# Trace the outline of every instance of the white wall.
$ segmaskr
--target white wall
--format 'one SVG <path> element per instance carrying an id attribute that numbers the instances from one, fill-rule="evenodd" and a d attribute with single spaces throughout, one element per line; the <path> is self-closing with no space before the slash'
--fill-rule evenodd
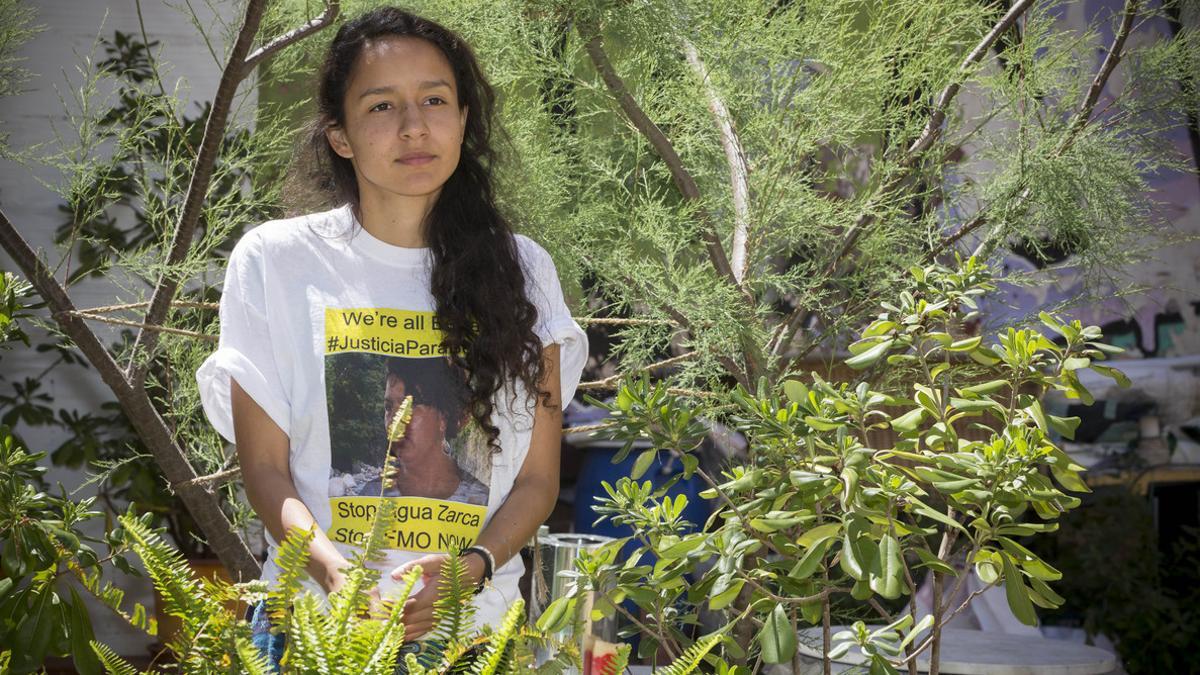
<path id="1" fill-rule="evenodd" d="M 98 35 L 111 39 L 115 30 L 140 35 L 137 1 L 125 0 L 108 3 L 95 0 L 38 0 L 30 3 L 38 13 L 34 22 L 46 28 L 20 51 L 26 69 L 34 73 L 22 95 L 0 100 L 0 118 L 14 151 L 55 140 L 52 124 L 65 133 L 68 119 L 60 99 L 84 80 L 76 68 L 92 50 Z M 191 98 L 186 109 L 193 116 L 198 110 L 194 101 L 212 100 L 221 70 L 189 16 L 159 0 L 142 0 L 142 14 L 148 38 L 159 41 L 167 89 L 177 85 Z M 54 232 L 63 219 L 56 206 L 63 200 L 41 183 L 60 184 L 63 178 L 55 169 L 42 165 L 0 161 L 0 207 L 35 250 L 45 250 L 52 264 L 62 256 L 52 243 Z M 94 372 L 71 368 L 47 376 L 42 388 L 54 397 L 54 405 L 86 411 L 113 397 Z M 123 654 L 144 655 L 150 640 L 98 605 L 91 612 L 98 639 Z M 191 2 L 216 51 L 223 59 L 227 36 L 223 26 L 241 21 L 241 3 L 221 0 Z M 70 292 L 77 307 L 82 308 L 131 301 L 106 279 L 78 283 Z M 10 383 L 41 373 L 48 361 L 40 358 L 18 358 L 11 352 L 3 358 L 4 375 Z M 25 427 L 18 429 L 34 450 L 51 451 L 66 439 L 63 434 Z M 140 602 L 152 606 L 153 599 L 147 581 L 131 579 L 115 571 L 108 577 L 128 588 L 126 602 Z M 47 477 L 71 488 L 81 482 L 81 473 L 52 470 Z M 241 88 L 248 96 L 238 104 L 243 113 L 252 113 L 255 100 L 252 81 Z M 0 269 L 20 273 L 7 254 L 0 250 Z M 104 324 L 94 324 L 106 343 Z M 93 521 L 93 531 L 102 531 L 102 520 Z M 96 47 L 95 59 L 104 59 L 103 51 Z M 188 3 L 170 2 L 186 11 Z"/>

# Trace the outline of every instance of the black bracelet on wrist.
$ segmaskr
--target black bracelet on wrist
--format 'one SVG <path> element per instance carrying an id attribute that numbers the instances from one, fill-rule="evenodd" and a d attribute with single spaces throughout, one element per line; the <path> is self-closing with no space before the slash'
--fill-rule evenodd
<path id="1" fill-rule="evenodd" d="M 474 545 L 464 549 L 459 553 L 460 557 L 470 553 L 474 553 L 480 556 L 484 563 L 484 570 L 477 587 L 475 591 L 476 595 L 484 589 L 486 583 L 492 580 L 494 573 L 494 558 L 490 551 L 482 546 Z"/>

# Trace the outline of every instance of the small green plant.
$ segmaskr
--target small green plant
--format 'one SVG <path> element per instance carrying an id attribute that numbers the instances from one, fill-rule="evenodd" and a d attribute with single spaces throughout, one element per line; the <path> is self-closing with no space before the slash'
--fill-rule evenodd
<path id="1" fill-rule="evenodd" d="M 395 514 L 386 501 L 363 550 L 352 561 L 346 585 L 323 600 L 310 592 L 301 592 L 312 532 L 291 531 L 280 546 L 277 559 L 282 574 L 270 588 L 258 581 L 237 584 L 197 577 L 184 560 L 145 520 L 124 515 L 119 518 L 134 552 L 140 556 L 164 601 L 168 612 L 181 618 L 181 629 L 168 645 L 177 662 L 173 672 L 195 675 L 269 672 L 269 667 L 251 640 L 251 627 L 242 615 L 228 608 L 231 600 L 254 603 L 265 599 L 274 631 L 287 634 L 287 647 L 281 663 L 282 672 L 367 675 L 401 673 L 410 675 L 556 673 L 580 664 L 570 643 L 556 644 L 536 630 L 524 625 L 524 602 L 514 602 L 498 627 L 474 629 L 473 586 L 464 581 L 465 565 L 457 558 L 450 559 L 443 581 L 443 597 L 435 604 L 436 625 L 431 639 L 422 642 L 420 650 L 404 650 L 403 606 L 422 570 L 416 568 L 404 577 L 399 595 L 372 606 L 368 592 L 380 574 L 366 565 L 380 553 L 380 544 Z M 111 674 L 122 675 L 136 673 L 132 666 L 106 646 L 92 642 L 93 651 Z M 693 672 L 714 642 L 697 645 L 663 673 L 681 675 Z M 539 665 L 535 663 L 535 649 L 548 646 L 558 649 L 558 657 Z M 628 656 L 627 647 L 609 664 L 608 673 L 623 673 Z"/>
<path id="2" fill-rule="evenodd" d="M 107 543 L 83 534 L 79 525 L 101 514 L 93 509 L 94 498 L 74 501 L 60 485 L 58 495 L 51 493 L 44 479 L 45 467 L 40 465 L 45 453 L 31 453 L 22 447 L 6 425 L 0 426 L 0 620 L 0 654 L 8 663 L 0 672 L 17 674 L 37 672 L 48 655 L 75 655 L 77 670 L 85 675 L 101 672 L 100 663 L 87 646 L 94 636 L 88 610 L 71 581 L 77 581 L 110 607 L 120 603 L 122 591 L 101 580 L 103 566 L 110 563 L 133 572 L 123 556 L 127 551 L 118 533 L 109 532 Z M 129 620 L 153 630 L 144 613 L 140 613 Z M 108 543 L 108 555 L 101 559 L 93 545 Z"/>
<path id="3" fill-rule="evenodd" d="M 601 594 L 594 611 L 607 616 L 622 612 L 641 629 L 644 652 L 682 653 L 704 610 L 724 617 L 720 654 L 749 669 L 797 660 L 797 631 L 806 624 L 820 626 L 829 659 L 856 645 L 869 657 L 872 672 L 895 673 L 928 651 L 936 674 L 942 626 L 971 602 L 949 607 L 941 598 L 955 596 L 971 567 L 989 587 L 1003 584 L 1012 611 L 1024 624 L 1037 624 L 1035 607 L 1055 608 L 1064 602 L 1049 586 L 1062 575 L 1020 542 L 1023 538 L 1055 530 L 1059 516 L 1080 503 L 1070 492 L 1088 491 L 1074 462 L 1054 443 L 1055 434 L 1070 438 L 1080 420 L 1053 416 L 1042 409 L 1041 396 L 1051 388 L 1089 404 L 1093 399 L 1075 373 L 1086 367 L 1126 384 L 1122 373 L 1097 362 L 1120 350 L 1101 343 L 1100 329 L 1042 314 L 1041 322 L 1058 336 L 1056 342 L 1036 330 L 1010 327 L 989 344 L 969 330 L 978 321 L 977 297 L 994 288 L 990 271 L 972 258 L 951 269 L 936 264 L 911 270 L 916 289 L 887 304 L 850 347 L 849 366 L 877 376 L 854 383 L 833 383 L 816 376 L 728 392 L 728 422 L 750 440 L 746 460 L 711 476 L 693 454 L 706 430 L 686 401 L 644 377 L 626 382 L 612 404 L 604 404 L 615 418 L 610 436 L 627 442 L 617 461 L 626 456 L 635 439 L 649 439 L 653 447 L 636 460 L 631 476 L 604 487 L 609 494 L 593 508 L 601 518 L 632 527 L 639 549 L 632 557 L 617 556 L 627 539 L 616 541 L 578 563 L 571 594 L 546 610 L 557 622 L 589 591 Z M 682 477 L 701 476 L 713 514 L 697 533 L 682 535 L 684 496 L 671 498 L 640 479 L 654 454 L 665 449 L 681 455 Z M 885 626 L 874 631 L 862 623 L 832 636 L 831 605 L 846 595 Z M 919 617 L 914 599 L 920 574 L 933 576 L 933 613 Z M 888 447 L 875 447 L 873 440 L 890 427 L 895 441 Z M 620 607 L 628 598 L 643 611 L 640 619 Z"/>
<path id="4" fill-rule="evenodd" d="M 366 541 L 351 561 L 346 583 L 325 600 L 302 589 L 313 531 L 290 531 L 276 554 L 281 573 L 269 588 L 261 581 L 232 584 L 219 579 L 198 578 L 178 551 L 167 545 L 147 521 L 125 514 L 119 520 L 132 549 L 140 557 L 163 598 L 167 613 L 180 617 L 182 627 L 167 645 L 178 663 L 175 672 L 193 675 L 269 672 L 270 667 L 251 640 L 251 627 L 244 617 L 229 607 L 235 600 L 251 604 L 265 600 L 274 633 L 286 633 L 286 649 L 280 664 L 284 672 L 360 675 L 403 673 L 408 675 L 542 673 L 562 672 L 567 666 L 579 667 L 579 656 L 570 644 L 554 644 L 540 633 L 524 625 L 524 602 L 513 602 L 498 627 L 475 629 L 472 585 L 465 581 L 466 565 L 454 555 L 445 566 L 440 597 L 434 608 L 436 623 L 431 637 L 416 650 L 404 650 L 403 607 L 422 571 L 418 566 L 404 577 L 399 594 L 374 603 L 369 592 L 379 581 L 378 563 L 383 560 L 383 543 L 395 520 L 395 503 L 383 498 Z M 92 642 L 95 654 L 111 674 L 123 675 L 135 673 L 131 665 L 105 646 Z M 667 672 L 671 675 L 691 673 L 711 644 L 697 645 Z M 412 396 L 405 399 L 387 435 L 392 442 L 401 439 L 411 418 Z M 623 672 L 629 653 L 625 648 L 607 668 L 608 675 Z M 536 665 L 535 650 L 549 646 L 559 652 L 556 658 Z"/>

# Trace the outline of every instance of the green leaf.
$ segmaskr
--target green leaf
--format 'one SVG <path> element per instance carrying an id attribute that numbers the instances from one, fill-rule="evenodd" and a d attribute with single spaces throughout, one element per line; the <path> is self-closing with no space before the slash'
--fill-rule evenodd
<path id="1" fill-rule="evenodd" d="M 682 558 L 701 547 L 707 542 L 705 536 L 693 536 L 684 539 L 659 552 L 660 557 L 667 559 L 675 559 Z"/>
<path id="2" fill-rule="evenodd" d="M 1040 403 L 1037 399 L 1034 399 L 1028 408 L 1039 429 L 1041 429 L 1043 433 L 1048 433 L 1049 429 L 1045 414 Z"/>
<path id="3" fill-rule="evenodd" d="M 1048 414 L 1046 417 L 1047 422 L 1052 429 L 1066 439 L 1071 440 L 1075 439 L 1075 432 L 1081 422 L 1080 417 L 1060 417 Z"/>
<path id="4" fill-rule="evenodd" d="M 832 546 L 833 538 L 825 538 L 818 543 L 807 550 L 805 554 L 793 568 L 789 575 L 792 579 L 799 580 L 805 579 L 812 575 L 820 566 L 824 558 L 826 551 Z"/>
<path id="5" fill-rule="evenodd" d="M 892 420 L 891 425 L 893 429 L 900 433 L 906 433 L 915 431 L 920 425 L 924 418 L 925 412 L 923 408 L 918 407 Z"/>
<path id="6" fill-rule="evenodd" d="M 804 532 L 797 540 L 797 544 L 805 548 L 809 548 L 826 540 L 836 536 L 840 531 L 842 526 L 840 522 L 834 522 L 812 528 Z"/>
<path id="7" fill-rule="evenodd" d="M 1031 588 L 1054 607 L 1055 609 L 1065 603 L 1065 599 L 1055 592 L 1051 588 L 1046 582 L 1034 576 L 1030 580 Z"/>
<path id="8" fill-rule="evenodd" d="M 846 574 L 857 581 L 865 579 L 868 560 L 862 553 L 858 541 L 862 526 L 857 519 L 851 519 L 843 535 L 840 565 Z"/>
<path id="9" fill-rule="evenodd" d="M 985 366 L 993 366 L 1001 363 L 1002 359 L 989 347 L 982 347 L 968 353 L 969 357 L 976 362 Z"/>
<path id="10" fill-rule="evenodd" d="M 913 498 L 913 510 L 919 514 L 937 521 L 945 525 L 956 528 L 965 534 L 969 534 L 966 528 L 956 520 L 946 515 L 919 501 Z"/>
<path id="11" fill-rule="evenodd" d="M 966 352 L 974 350 L 982 343 L 982 336 L 977 336 L 956 341 L 947 347 L 947 350 L 953 352 Z"/>
<path id="12" fill-rule="evenodd" d="M 790 528 L 795 526 L 814 516 L 810 514 L 797 515 L 784 517 L 758 517 L 750 519 L 750 524 L 753 529 L 767 533 L 771 533 Z"/>
<path id="13" fill-rule="evenodd" d="M 1011 557 L 1004 551 L 997 554 L 1001 558 L 1004 571 L 1004 586 L 1009 605 L 1016 617 L 1026 625 L 1037 626 L 1037 616 L 1020 573 L 1017 569 Z"/>
<path id="14" fill-rule="evenodd" d="M 862 338 L 875 337 L 883 335 L 890 332 L 899 326 L 896 322 L 888 320 L 878 320 L 871 323 L 862 334 Z"/>
<path id="15" fill-rule="evenodd" d="M 886 339 L 879 336 L 872 336 L 870 337 L 864 337 L 852 343 L 848 347 L 848 351 L 853 355 L 862 354 Z"/>
<path id="16" fill-rule="evenodd" d="M 796 652 L 798 640 L 796 627 L 791 621 L 783 605 L 779 604 L 775 606 L 767 618 L 762 629 L 758 635 L 763 661 L 772 664 L 781 664 L 788 663 Z"/>
<path id="17" fill-rule="evenodd" d="M 848 466 L 843 469 L 841 476 L 841 481 L 843 485 L 843 489 L 841 497 L 841 502 L 843 510 L 847 510 L 847 505 L 851 503 L 855 495 L 857 489 L 859 478 L 859 474 L 857 470 L 852 467 Z"/>
<path id="18" fill-rule="evenodd" d="M 1063 370 L 1077 370 L 1086 368 L 1091 364 L 1091 360 L 1085 357 L 1069 357 L 1063 360 L 1062 364 Z"/>
<path id="19" fill-rule="evenodd" d="M 800 603 L 800 610 L 802 618 L 810 624 L 816 625 L 822 621 L 823 613 L 823 604 L 820 600 L 804 603 Z"/>
<path id="20" fill-rule="evenodd" d="M 727 587 L 712 596 L 709 601 L 709 606 L 712 611 L 717 611 L 725 608 L 736 599 L 744 585 L 745 581 L 740 579 L 730 581 Z"/>
<path id="21" fill-rule="evenodd" d="M 934 616 L 931 614 L 926 614 L 905 636 L 899 644 L 900 649 L 902 650 L 922 633 L 929 629 L 934 624 Z"/>
<path id="22" fill-rule="evenodd" d="M 1092 365 L 1091 369 L 1096 372 L 1112 379 L 1122 388 L 1126 388 L 1130 386 L 1131 382 L 1127 376 L 1121 371 L 1115 368 L 1106 366 Z"/>
<path id="23" fill-rule="evenodd" d="M 993 393 L 1002 389 L 1010 383 L 1006 380 L 994 380 L 983 383 L 963 388 L 959 392 L 969 392 L 975 394 L 984 395 Z"/>
<path id="24" fill-rule="evenodd" d="M 810 416 L 806 416 L 804 419 L 809 426 L 819 431 L 833 431 L 844 426 L 844 424 L 829 419 L 824 417 Z"/>
<path id="25" fill-rule="evenodd" d="M 977 552 L 974 559 L 975 570 L 977 574 L 984 583 L 989 584 L 995 583 L 1000 577 L 1000 567 L 996 560 L 996 553 L 987 550 Z"/>
<path id="26" fill-rule="evenodd" d="M 81 675 L 99 675 L 104 671 L 101 664 L 91 645 L 94 635 L 85 604 L 74 588 L 70 588 L 71 602 L 67 609 L 70 620 L 68 630 L 74 665 Z"/>
<path id="27" fill-rule="evenodd" d="M 993 411 L 1003 416 L 1005 409 L 1000 404 L 990 398 L 970 399 L 951 397 L 950 402 L 953 407 L 961 411 L 967 412 L 986 411 Z"/>
<path id="28" fill-rule="evenodd" d="M 650 468 L 657 456 L 658 450 L 655 448 L 651 448 L 640 453 L 634 464 L 629 477 L 635 480 L 640 479 Z"/>
<path id="29" fill-rule="evenodd" d="M 870 580 L 871 589 L 883 597 L 890 600 L 898 598 L 901 593 L 904 570 L 904 565 L 901 555 L 899 542 L 891 534 L 886 534 L 880 539 L 875 567 L 878 573 L 872 576 Z"/>
<path id="30" fill-rule="evenodd" d="M 1077 472 L 1070 469 L 1061 467 L 1057 463 L 1050 466 L 1053 475 L 1058 482 L 1066 489 L 1075 492 L 1092 492 Z"/>
<path id="31" fill-rule="evenodd" d="M 536 625 L 539 631 L 546 633 L 557 632 L 565 628 L 572 618 L 576 603 L 576 597 L 561 597 L 550 604 L 538 620 Z"/>
<path id="32" fill-rule="evenodd" d="M 798 380 L 787 380 L 784 384 L 784 393 L 791 402 L 803 404 L 808 401 L 809 390 L 807 386 Z"/>
<path id="33" fill-rule="evenodd" d="M 894 339 L 885 339 L 873 347 L 845 361 L 846 365 L 855 369 L 860 369 L 868 367 L 884 356 L 894 343 Z"/>
<path id="34" fill-rule="evenodd" d="M 922 561 L 917 567 L 926 567 L 936 572 L 952 575 L 958 574 L 955 569 L 937 557 L 935 554 L 920 547 L 912 549 Z"/>

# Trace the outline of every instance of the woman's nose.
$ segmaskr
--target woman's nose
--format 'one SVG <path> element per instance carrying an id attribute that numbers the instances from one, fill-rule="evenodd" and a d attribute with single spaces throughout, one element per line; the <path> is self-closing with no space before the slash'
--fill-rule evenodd
<path id="1" fill-rule="evenodd" d="M 405 106 L 401 116 L 400 129 L 401 135 L 405 137 L 411 137 L 424 135 L 428 133 L 428 129 L 421 106 L 411 106 Z"/>

